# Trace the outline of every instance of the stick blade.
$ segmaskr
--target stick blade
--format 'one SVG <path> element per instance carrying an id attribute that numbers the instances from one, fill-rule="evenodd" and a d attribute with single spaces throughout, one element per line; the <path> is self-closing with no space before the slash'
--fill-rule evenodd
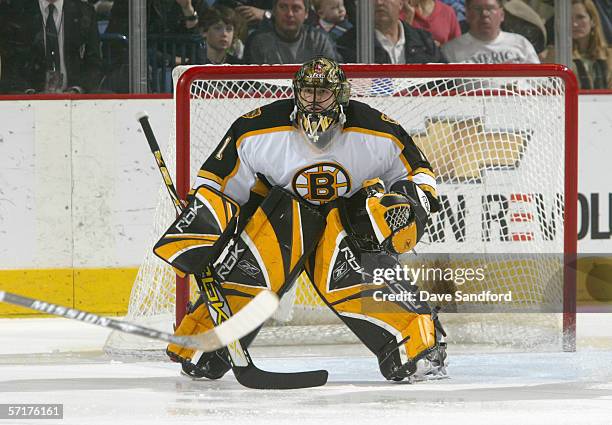
<path id="1" fill-rule="evenodd" d="M 316 387 L 325 385 L 328 378 L 328 372 L 325 370 L 316 370 L 312 371 L 288 373 L 271 372 L 260 370 L 252 364 L 246 367 L 234 367 L 233 372 L 238 382 L 245 387 L 253 389 L 295 389 Z"/>

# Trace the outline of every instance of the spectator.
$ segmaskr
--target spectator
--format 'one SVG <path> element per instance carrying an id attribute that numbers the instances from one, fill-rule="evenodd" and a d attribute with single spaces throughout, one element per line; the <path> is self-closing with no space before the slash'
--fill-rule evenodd
<path id="1" fill-rule="evenodd" d="M 492 63 L 540 63 L 539 59 L 531 43 L 524 37 L 518 34 L 509 33 L 501 30 L 501 25 L 504 19 L 504 11 L 500 0 L 467 0 L 466 4 L 469 32 L 443 45 L 442 50 L 446 57 L 451 62 Z"/>
<path id="2" fill-rule="evenodd" d="M 13 18 L 14 31 L 9 42 L 10 56 L 6 61 L 12 75 L 13 86 L 12 91 L 58 92 L 62 91 L 82 93 L 86 91 L 94 91 L 98 89 L 102 75 L 98 32 L 95 14 L 92 6 L 79 0 L 24 0 L 14 3 Z"/>
<path id="3" fill-rule="evenodd" d="M 244 54 L 244 44 L 248 36 L 249 30 L 247 21 L 237 11 L 236 7 L 231 5 L 237 2 L 233 0 L 231 1 L 217 1 L 211 6 L 208 5 L 207 1 L 202 1 L 197 9 L 198 14 L 201 20 L 205 20 L 211 8 L 224 8 L 227 10 L 232 10 L 234 13 L 232 20 L 233 24 L 233 42 L 231 47 L 226 51 L 236 58 L 241 64 Z M 266 20 L 265 26 L 271 27 L 271 23 Z M 201 24 L 200 26 L 200 34 L 201 32 Z"/>
<path id="4" fill-rule="evenodd" d="M 400 20 L 400 14 L 403 4 L 403 0 L 375 0 L 375 24 L 374 63 L 391 63 L 395 64 L 445 62 L 444 58 L 440 50 L 436 45 L 431 35 L 426 31 L 414 28 Z M 354 27 L 337 41 L 339 52 L 346 62 L 356 62 L 356 31 Z"/>
<path id="5" fill-rule="evenodd" d="M 240 16 L 248 25 L 251 30 L 258 28 L 260 26 L 269 27 L 271 24 L 273 4 L 273 0 L 218 0 L 217 3 L 227 6 L 232 6 Z"/>
<path id="6" fill-rule="evenodd" d="M 236 64 L 240 63 L 239 59 L 228 52 L 235 40 L 235 24 L 237 17 L 234 10 L 221 6 L 213 6 L 200 20 L 200 30 L 203 37 L 207 43 L 200 53 L 200 58 L 203 59 L 202 64 Z"/>
<path id="7" fill-rule="evenodd" d="M 422 29 L 429 32 L 439 46 L 461 35 L 461 30 L 454 9 L 438 0 L 404 0 L 404 10 L 406 14 L 405 19 L 412 27 Z"/>
<path id="8" fill-rule="evenodd" d="M 315 10 L 319 19 L 316 22 L 316 27 L 326 32 L 334 42 L 353 26 L 348 20 L 343 0 L 313 0 Z"/>
<path id="9" fill-rule="evenodd" d="M 234 10 L 241 20 L 245 22 L 251 30 L 263 25 L 267 26 L 272 24 L 270 23 L 272 16 L 271 11 L 273 4 L 273 0 L 204 0 L 203 5 L 206 7 L 222 6 Z"/>
<path id="10" fill-rule="evenodd" d="M 612 43 L 612 0 L 593 0 L 593 2 L 596 7 L 599 14 L 602 28 L 606 41 L 610 46 Z M 555 43 L 555 29 L 554 8 L 551 7 L 550 12 L 544 17 L 547 34 L 548 43 L 551 48 Z M 553 0 L 537 0 L 542 2 L 551 1 Z M 530 0 L 530 2 L 534 2 L 535 0 Z"/>
<path id="11" fill-rule="evenodd" d="M 326 34 L 319 30 L 304 24 L 310 7 L 309 0 L 275 0 L 272 11 L 273 17 L 273 24 L 271 28 L 258 31 L 252 34 L 247 40 L 245 48 L 245 55 L 244 62 L 254 64 L 270 64 L 303 63 L 318 55 L 322 55 L 337 60 L 337 54 L 332 42 Z"/>
<path id="12" fill-rule="evenodd" d="M 573 70 L 578 78 L 580 89 L 612 89 L 612 53 L 606 42 L 597 9 L 592 0 L 572 0 L 572 18 Z M 549 58 L 554 58 L 554 52 L 550 52 Z"/>
<path id="13" fill-rule="evenodd" d="M 525 37 L 533 46 L 536 52 L 541 57 L 541 53 L 545 50 L 547 43 L 546 31 L 544 21 L 537 12 L 522 0 L 511 0 L 504 2 L 503 6 L 504 10 L 504 20 L 501 27 L 503 31 L 519 34 Z"/>

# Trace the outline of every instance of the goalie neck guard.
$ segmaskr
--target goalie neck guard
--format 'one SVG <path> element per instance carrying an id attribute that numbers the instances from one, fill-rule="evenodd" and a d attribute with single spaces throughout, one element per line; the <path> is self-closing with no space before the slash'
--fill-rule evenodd
<path id="1" fill-rule="evenodd" d="M 291 119 L 299 129 L 303 131 L 309 141 L 319 148 L 325 148 L 330 142 L 339 126 L 343 125 L 346 120 L 343 109 L 348 105 L 350 93 L 350 86 L 343 71 L 335 61 L 325 57 L 316 57 L 302 65 L 296 74 L 293 81 L 295 107 L 291 115 Z"/>

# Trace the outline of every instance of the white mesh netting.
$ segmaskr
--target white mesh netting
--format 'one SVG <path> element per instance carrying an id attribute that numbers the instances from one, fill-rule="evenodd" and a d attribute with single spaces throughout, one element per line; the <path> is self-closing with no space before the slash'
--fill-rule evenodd
<path id="1" fill-rule="evenodd" d="M 462 314 L 462 304 L 452 307 L 459 312 L 442 316 L 448 329 L 449 341 L 519 345 L 531 348 L 543 344 L 561 344 L 561 314 L 540 314 L 542 304 L 550 305 L 558 313 L 563 300 L 563 216 L 565 132 L 565 82 L 559 77 L 498 77 L 492 72 L 488 77 L 464 78 L 437 76 L 433 78 L 385 78 L 373 67 L 371 77 L 351 78 L 351 97 L 366 102 L 402 124 L 429 159 L 437 175 L 438 191 L 444 208 L 433 220 L 428 233 L 416 248 L 419 255 L 405 255 L 404 262 L 419 267 L 429 264 L 434 253 L 436 266 L 455 268 L 481 266 L 486 267 L 486 279 L 477 285 L 463 286 L 438 277 L 429 283 L 446 285 L 446 290 L 474 293 L 487 289 L 498 292 L 513 290 L 513 304 L 523 307 L 522 313 L 476 314 Z M 237 117 L 275 99 L 292 97 L 291 80 L 274 76 L 274 67 L 249 67 L 261 77 L 242 81 L 231 79 L 205 80 L 204 73 L 190 85 L 190 121 L 179 117 L 175 125 L 190 126 L 190 174 L 193 179 L 202 163 Z M 356 341 L 320 301 L 306 280 L 300 279 L 294 290 L 284 298 L 281 310 L 256 341 L 267 343 L 334 343 Z M 175 279 L 172 270 L 148 250 L 132 291 L 127 319 L 171 331 L 174 320 Z M 140 353 L 163 348 L 163 344 L 113 332 L 107 342 L 106 351 L 113 354 Z M 162 184 L 149 248 L 174 219 L 174 209 Z M 169 170 L 175 170 L 175 143 L 173 139 L 163 151 Z M 175 78 L 185 70 L 175 70 Z M 479 254 L 468 258 L 464 254 Z"/>

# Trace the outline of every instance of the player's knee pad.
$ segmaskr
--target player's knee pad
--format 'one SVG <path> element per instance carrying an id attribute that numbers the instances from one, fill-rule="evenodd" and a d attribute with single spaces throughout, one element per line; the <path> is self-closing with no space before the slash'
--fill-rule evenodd
<path id="1" fill-rule="evenodd" d="M 207 307 L 201 297 L 189 310 L 173 333 L 178 336 L 187 336 L 205 332 L 213 327 L 213 324 Z M 196 350 L 184 347 L 172 343 L 167 346 L 166 352 L 173 361 L 180 362 L 190 362 L 194 357 Z"/>
<path id="2" fill-rule="evenodd" d="M 215 263 L 214 269 L 225 289 L 230 287 L 238 291 L 248 287 L 268 289 L 282 295 L 299 274 L 307 257 L 315 248 L 323 228 L 324 220 L 321 214 L 313 207 L 282 188 L 273 187 L 251 216 L 240 234 L 233 239 L 226 249 L 226 254 Z"/>

